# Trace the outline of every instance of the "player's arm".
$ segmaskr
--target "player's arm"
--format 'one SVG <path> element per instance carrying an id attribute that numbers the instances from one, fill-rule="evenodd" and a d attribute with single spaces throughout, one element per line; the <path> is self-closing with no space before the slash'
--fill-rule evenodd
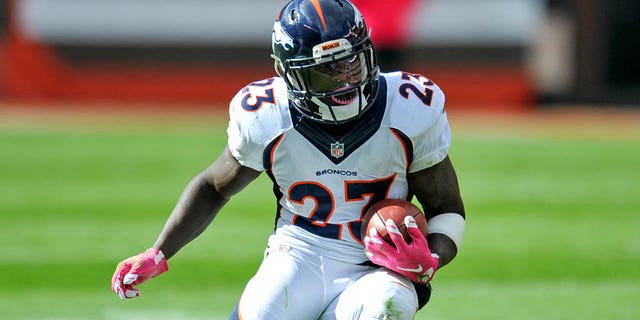
<path id="1" fill-rule="evenodd" d="M 404 223 L 411 238 L 412 242 L 406 242 L 397 226 L 390 220 L 386 222 L 386 228 L 394 246 L 382 239 L 374 227 L 369 231 L 369 235 L 363 240 L 368 258 L 376 264 L 386 267 L 405 276 L 414 282 L 421 284 L 427 283 L 431 280 L 438 269 L 447 264 L 456 256 L 464 228 L 464 209 L 459 190 L 456 174 L 449 158 L 445 157 L 441 162 L 433 166 L 408 175 L 409 186 L 420 202 L 428 219 L 428 234 L 426 240 L 412 215 L 405 217 Z"/>
<path id="2" fill-rule="evenodd" d="M 238 192 L 259 176 L 260 172 L 241 165 L 232 155 L 227 146 L 216 161 L 189 183 L 183 192 L 178 202 L 153 247 L 163 252 L 167 259 L 171 257 L 182 247 L 202 233 L 213 220 L 221 208 L 227 203 L 231 196 Z"/>
<path id="3" fill-rule="evenodd" d="M 142 253 L 122 261 L 117 267 L 112 278 L 112 290 L 122 299 L 140 296 L 139 290 L 135 286 L 168 270 L 167 259 L 171 257 L 184 246 L 203 232 L 213 220 L 221 208 L 227 203 L 230 198 L 259 176 L 259 172 L 239 164 L 227 146 L 216 161 L 190 182 L 184 190 L 178 202 L 153 247 Z"/>
<path id="4" fill-rule="evenodd" d="M 465 212 L 463 202 L 461 198 L 457 175 L 448 155 L 444 160 L 431 167 L 412 173 L 408 175 L 409 187 L 421 204 L 429 222 L 428 228 L 429 232 L 427 239 L 430 250 L 439 256 L 438 268 L 448 264 L 456 255 L 461 241 L 464 228 Z"/>

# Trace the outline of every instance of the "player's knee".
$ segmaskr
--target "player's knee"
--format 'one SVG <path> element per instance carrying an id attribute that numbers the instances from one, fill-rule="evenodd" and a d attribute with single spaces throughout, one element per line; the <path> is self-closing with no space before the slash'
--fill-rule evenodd
<path id="1" fill-rule="evenodd" d="M 250 281 L 242 295 L 238 304 L 237 310 L 238 318 L 243 319 L 284 319 L 287 312 L 288 291 L 286 285 L 277 281 L 257 281 L 255 278 Z"/>
<path id="2" fill-rule="evenodd" d="M 345 292 L 337 304 L 336 311 L 336 319 L 375 319 L 396 320 L 413 319 L 417 311 L 418 306 L 418 302 L 415 290 L 411 282 L 407 279 L 393 272 L 383 269 L 381 269 L 373 273 L 365 276 L 359 280 L 350 288 Z"/>
<path id="3" fill-rule="evenodd" d="M 413 319 L 417 310 L 417 299 L 413 287 L 403 282 L 393 282 L 385 286 L 383 290 L 369 293 L 369 298 L 365 300 L 362 306 L 360 319 L 385 319 L 392 320 Z"/>

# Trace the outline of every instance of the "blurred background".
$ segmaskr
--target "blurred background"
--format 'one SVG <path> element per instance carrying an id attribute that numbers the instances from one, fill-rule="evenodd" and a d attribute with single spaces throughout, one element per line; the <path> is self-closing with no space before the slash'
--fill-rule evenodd
<path id="1" fill-rule="evenodd" d="M 240 0 L 232 1 L 189 0 L 179 1 L 130 0 L 4 0 L 0 9 L 0 99 L 14 101 L 96 100 L 217 103 L 223 107 L 239 87 L 251 81 L 274 75 L 270 55 L 270 33 L 276 11 L 285 1 Z M 597 106 L 638 106 L 640 98 L 640 2 L 635 0 L 407 0 L 401 1 L 359 1 L 366 17 L 371 17 L 372 34 L 386 61 L 387 51 L 399 50 L 401 58 L 383 69 L 398 68 L 427 75 L 445 89 L 450 107 L 525 109 L 556 105 L 587 104 Z M 404 34 L 389 41 L 376 38 L 393 29 L 395 25 L 384 25 L 368 7 L 386 8 L 409 7 L 408 12 L 398 14 L 397 29 Z"/>

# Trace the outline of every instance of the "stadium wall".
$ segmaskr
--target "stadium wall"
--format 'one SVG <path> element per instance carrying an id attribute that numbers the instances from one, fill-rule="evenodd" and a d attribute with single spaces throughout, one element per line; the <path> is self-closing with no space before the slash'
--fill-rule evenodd
<path id="1" fill-rule="evenodd" d="M 0 65 L 0 90 L 5 99 L 25 101 L 109 100 L 161 102 L 225 103 L 243 86 L 249 82 L 274 75 L 269 49 L 270 31 L 273 17 L 262 13 L 273 9 L 273 2 L 251 0 L 239 1 L 235 3 L 187 0 L 183 8 L 144 0 L 120 0 L 110 6 L 96 0 L 78 1 L 8 0 L 6 31 L 0 46 L 0 55 L 4 56 Z M 525 109 L 530 108 L 536 98 L 536 88 L 527 69 L 526 60 L 533 27 L 537 24 L 541 9 L 536 0 L 491 0 L 484 3 L 489 19 L 477 19 L 473 1 L 432 1 L 427 5 L 423 5 L 417 15 L 425 19 L 416 19 L 413 40 L 407 48 L 406 70 L 423 74 L 435 80 L 447 93 L 448 104 L 461 108 L 465 106 Z M 501 25 L 492 17 L 506 17 Z M 469 23 L 450 23 L 463 19 Z M 217 18 L 207 20 L 207 14 Z M 459 6 L 451 9 L 451 3 Z"/>

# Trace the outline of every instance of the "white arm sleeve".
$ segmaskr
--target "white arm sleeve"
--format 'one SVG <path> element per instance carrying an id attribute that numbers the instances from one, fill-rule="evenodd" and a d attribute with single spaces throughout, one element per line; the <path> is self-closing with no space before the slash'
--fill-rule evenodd
<path id="1" fill-rule="evenodd" d="M 456 213 L 444 213 L 435 216 L 428 220 L 428 234 L 437 233 L 443 234 L 450 238 L 455 244 L 457 248 L 460 248 L 462 241 L 466 222 L 464 218 L 460 214 Z"/>

